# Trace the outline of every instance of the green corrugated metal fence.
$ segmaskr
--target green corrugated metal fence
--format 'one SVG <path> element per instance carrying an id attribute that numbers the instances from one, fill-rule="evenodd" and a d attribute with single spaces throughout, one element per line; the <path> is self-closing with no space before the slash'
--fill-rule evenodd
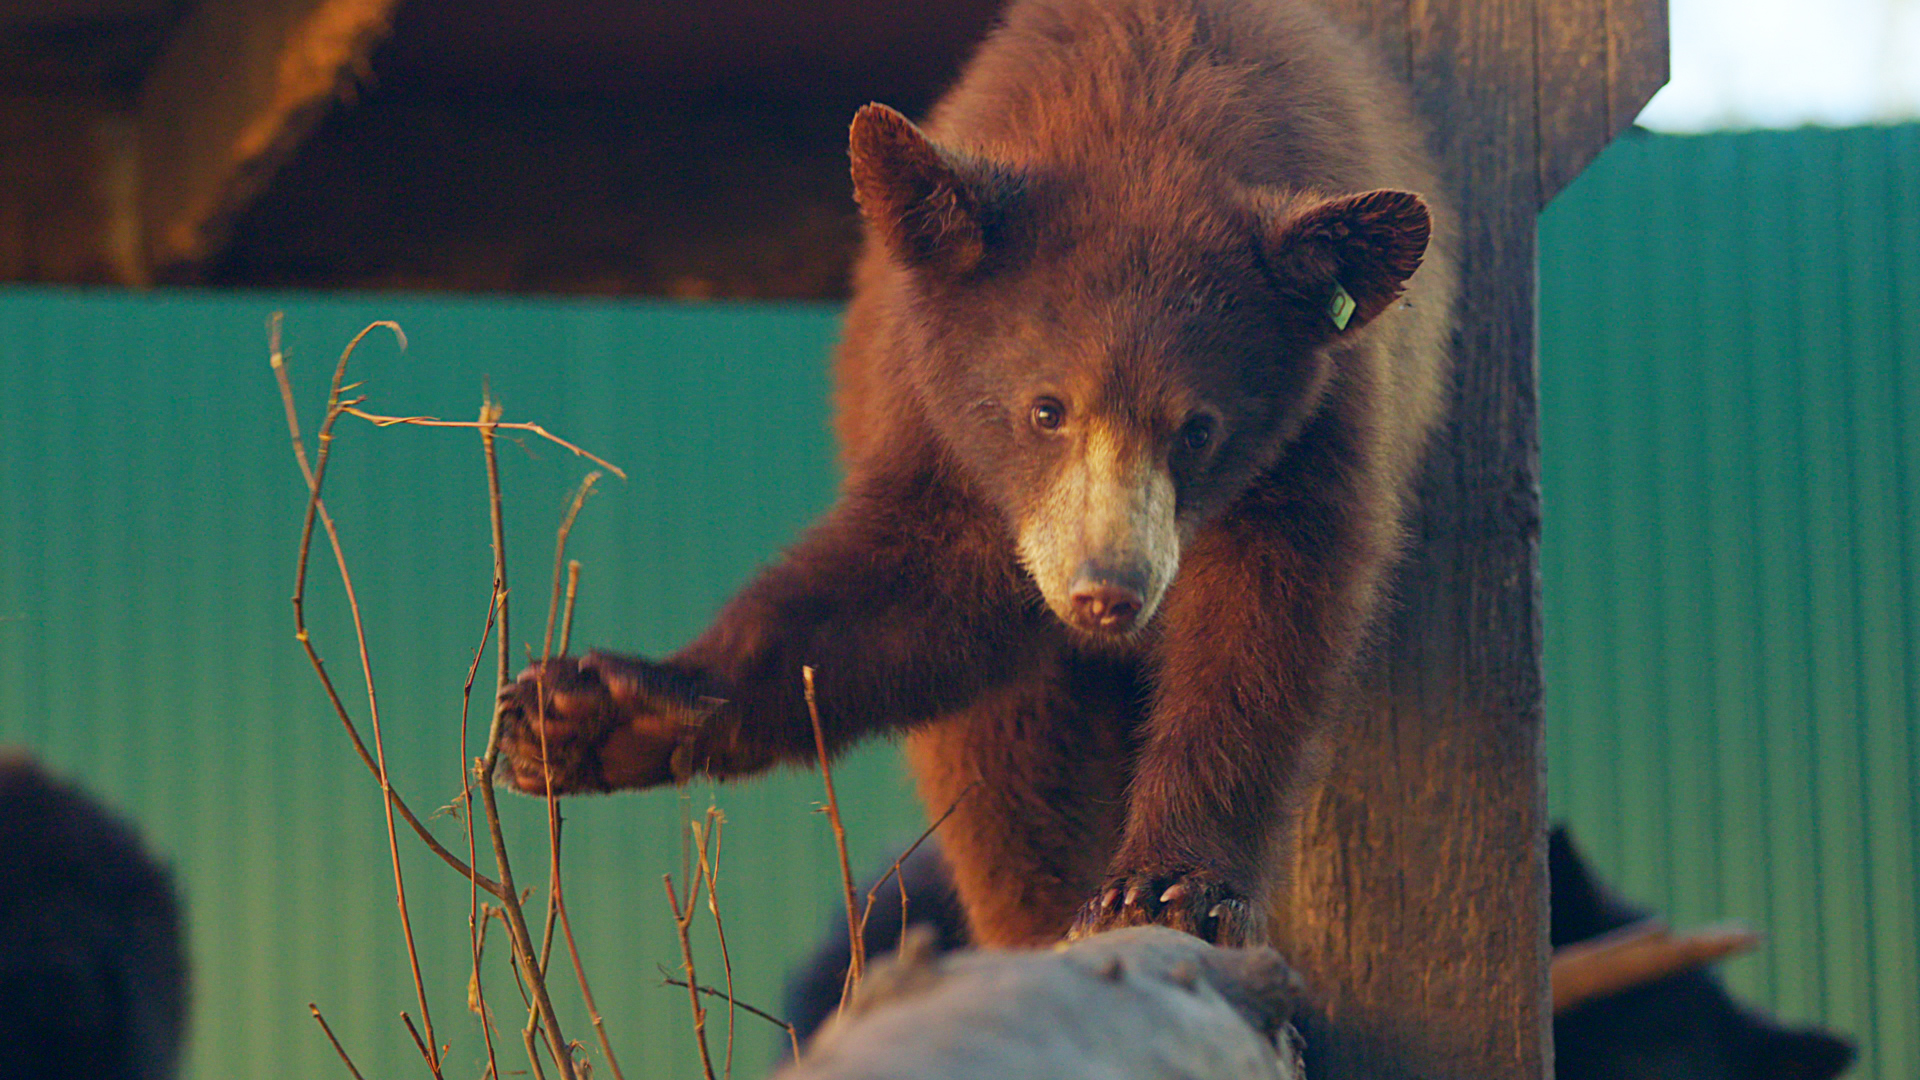
<path id="1" fill-rule="evenodd" d="M 371 338 L 358 367 L 372 410 L 471 419 L 487 382 L 515 419 L 536 419 L 627 469 L 630 483 L 608 478 L 584 515 L 571 550 L 586 566 L 575 641 L 660 653 L 692 636 L 731 590 L 830 500 L 833 484 L 822 359 L 837 324 L 832 309 L 364 298 L 88 294 L 16 289 L 0 296 L 0 742 L 24 743 L 131 814 L 176 865 L 189 900 L 197 983 L 191 1077 L 342 1075 L 304 1004 L 317 1001 L 369 1077 L 422 1074 L 397 1013 L 416 1010 L 403 959 L 377 788 L 352 755 L 293 639 L 289 600 L 303 498 L 266 358 L 266 315 L 282 307 L 310 434 L 338 348 L 369 319 L 397 318 L 413 340 L 404 356 L 381 334 Z M 395 782 L 423 816 L 459 792 L 458 695 L 486 614 L 491 562 L 479 441 L 471 431 L 376 430 L 345 420 L 328 486 L 366 611 Z M 680 867 L 676 796 L 669 793 L 568 803 L 569 905 L 627 1076 L 697 1076 L 683 993 L 661 988 L 657 964 L 679 964 L 659 877 Z M 825 925 L 837 879 L 815 779 L 791 776 L 718 793 L 727 815 L 721 894 L 742 998 L 776 1008 L 785 965 Z M 517 642 L 539 641 L 555 524 L 584 463 L 531 437 L 504 447 Z M 437 1027 L 455 1046 L 449 1077 L 480 1075 L 480 1043 L 464 1010 L 467 898 L 453 874 L 428 857 L 405 863 Z M 868 855 L 915 830 L 917 818 L 884 748 L 840 769 L 857 847 Z M 357 710 L 357 663 L 324 547 L 317 551 L 311 609 L 322 654 Z M 531 800 L 510 800 L 523 880 L 543 883 L 543 815 Z M 740 1032 L 740 1075 L 759 1075 L 776 1041 L 773 1029 L 751 1020 Z M 490 999 L 511 1035 L 525 1018 L 498 969 Z M 440 818 L 442 841 L 466 849 L 459 823 Z M 569 1036 L 593 1042 L 576 1009 Z M 502 1065 L 525 1064 L 512 1035 Z"/>
<path id="2" fill-rule="evenodd" d="M 303 500 L 265 358 L 265 317 L 282 308 L 310 428 L 337 347 L 369 319 L 397 318 L 414 342 L 406 355 L 376 336 L 358 366 L 375 410 L 470 418 L 488 381 L 513 418 L 537 419 L 628 469 L 632 481 L 605 480 L 574 538 L 587 570 L 576 641 L 658 653 L 676 646 L 832 497 L 823 361 L 836 313 L 824 308 L 359 297 L 0 292 L 0 741 L 24 743 L 128 812 L 175 863 L 189 897 L 198 985 L 190 1076 L 339 1075 L 304 1005 L 318 1001 L 370 1077 L 420 1069 L 396 1015 L 414 1008 L 401 953 L 376 789 L 346 747 L 291 636 L 291 565 Z M 1623 889 L 1688 923 L 1741 914 L 1771 931 L 1764 951 L 1727 967 L 1736 987 L 1794 1017 L 1827 1020 L 1867 1043 L 1860 1077 L 1920 1076 L 1914 831 L 1920 510 L 1920 129 L 1624 140 L 1556 203 L 1542 224 L 1542 349 L 1550 742 L 1554 806 Z M 485 612 L 490 561 L 477 439 L 467 432 L 377 431 L 347 421 L 329 487 L 367 609 L 396 782 L 423 814 L 458 793 L 458 694 Z M 598 995 L 628 1076 L 697 1076 L 682 995 L 659 987 L 656 965 L 678 962 L 657 879 L 680 864 L 675 795 L 589 799 L 568 805 L 569 894 Z M 729 814 L 722 894 L 741 997 L 773 1005 L 784 969 L 828 919 L 836 873 L 811 776 L 691 794 L 694 813 L 715 797 Z M 538 639 L 555 520 L 584 463 L 532 439 L 506 452 L 518 642 Z M 455 1045 L 450 1075 L 477 1075 L 481 1050 L 465 1004 L 466 895 L 439 864 L 410 854 L 406 867 L 440 1032 Z M 917 816 L 883 747 L 839 770 L 860 856 L 910 838 Z M 315 633 L 335 675 L 350 686 L 356 665 L 325 562 L 315 572 Z M 535 880 L 542 827 L 536 804 L 514 799 L 510 822 Z M 742 1027 L 736 1072 L 756 1076 L 771 1054 L 772 1031 Z M 491 1000 L 512 1031 L 515 995 L 496 972 Z M 458 821 L 434 825 L 465 847 Z"/>
<path id="3" fill-rule="evenodd" d="M 1629 139 L 1614 146 L 1543 217 L 1541 350 L 1550 793 L 1554 812 L 1572 822 L 1598 864 L 1627 891 L 1690 923 L 1741 915 L 1770 934 L 1760 953 L 1725 965 L 1733 986 L 1791 1017 L 1823 1020 L 1862 1039 L 1865 1055 L 1854 1076 L 1920 1077 L 1920 937 L 1916 937 L 1916 740 L 1920 738 L 1920 687 L 1911 676 L 1920 645 L 1920 131 L 1920 127 Z"/>

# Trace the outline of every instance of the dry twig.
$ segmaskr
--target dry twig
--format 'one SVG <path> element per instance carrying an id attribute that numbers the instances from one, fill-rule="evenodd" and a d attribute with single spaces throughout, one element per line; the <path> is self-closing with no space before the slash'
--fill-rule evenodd
<path id="1" fill-rule="evenodd" d="M 498 609 L 499 593 L 491 591 L 482 637 L 477 647 L 463 686 L 461 706 L 460 746 L 463 815 L 469 847 L 468 862 L 477 865 L 477 845 L 473 811 L 473 781 L 479 765 L 479 759 L 473 759 L 473 767 L 468 767 L 469 725 L 472 690 L 487 643 L 493 633 Z M 486 1005 L 481 972 L 481 964 L 489 912 L 496 910 L 480 903 L 478 883 L 470 879 L 470 901 L 469 924 L 472 964 L 469 988 L 469 1009 L 479 1016 L 488 1060 L 487 1080 L 498 1080 L 500 1075 L 493 1035 L 493 1019 Z"/>
<path id="2" fill-rule="evenodd" d="M 690 927 L 702 882 L 697 876 L 690 881 L 684 912 L 674 890 L 672 875 L 663 875 L 663 882 L 681 946 L 683 962 L 693 1019 L 694 1032 L 703 1068 L 704 1080 L 716 1080 L 705 1035 L 705 1011 L 699 1000 L 700 989 L 697 978 L 690 939 Z"/>
<path id="3" fill-rule="evenodd" d="M 423 1040 L 419 1031 L 415 1026 L 410 1016 L 403 1010 L 400 1014 L 402 1021 L 412 1038 L 416 1046 L 438 1076 L 438 1069 L 434 1054 Z"/>
<path id="4" fill-rule="evenodd" d="M 594 454 L 552 434 L 537 423 L 525 422 L 507 422 L 496 420 L 460 421 L 445 421 L 425 416 L 397 417 L 372 414 L 358 408 L 356 400 L 343 406 L 342 411 L 380 427 L 399 425 L 431 427 L 484 429 L 488 431 L 507 430 L 525 431 L 539 436 L 577 455 L 592 461 L 623 479 L 628 479 L 624 471 Z M 381 323 L 393 327 L 398 332 L 397 324 Z"/>
<path id="5" fill-rule="evenodd" d="M 421 1049 L 436 1080 L 442 1075 L 428 1006 L 408 906 L 394 817 L 396 801 L 385 760 L 383 733 L 369 647 L 357 594 L 333 519 L 322 504 L 321 493 L 325 469 L 331 454 L 334 424 L 346 407 L 341 398 L 346 370 L 356 348 L 375 328 L 388 327 L 405 343 L 404 335 L 395 322 L 371 323 L 349 342 L 334 371 L 326 414 L 316 434 L 316 450 L 312 468 L 308 468 L 285 374 L 284 358 L 279 346 L 279 321 L 274 320 L 271 362 L 282 384 L 292 436 L 309 488 L 309 500 L 300 547 L 295 598 L 297 634 L 343 718 L 347 716 L 313 647 L 304 622 L 304 591 L 314 520 L 319 516 L 332 548 L 355 631 L 374 741 L 374 763 L 382 794 L 387 836 L 406 951 L 427 1036 Z"/>
<path id="6" fill-rule="evenodd" d="M 783 1029 L 789 1036 L 791 1047 L 796 1058 L 799 1054 L 799 1046 L 797 1038 L 797 1030 L 794 1025 L 768 1012 L 743 1001 L 738 1001 L 729 994 L 716 988 L 702 986 L 695 988 L 700 993 L 727 1000 L 731 1006 L 736 1006 L 752 1015 L 757 1016 Z M 682 980 L 674 979 L 662 965 L 660 969 L 663 985 L 686 988 L 690 985 Z"/>
<path id="7" fill-rule="evenodd" d="M 310 1011 L 352 1076 L 357 1080 L 365 1080 L 337 1039 L 314 1002 L 309 1002 Z"/>
<path id="8" fill-rule="evenodd" d="M 333 419 L 337 418 L 346 364 L 354 349 L 375 327 L 386 326 L 399 333 L 396 323 L 375 323 L 364 329 L 349 344 L 336 369 L 315 459 L 310 463 L 299 427 L 293 395 L 282 352 L 280 319 L 277 314 L 271 322 L 271 363 L 282 397 L 294 453 L 310 493 L 300 545 L 293 602 L 297 638 L 300 642 L 354 748 L 368 771 L 379 779 L 380 767 L 364 742 L 312 642 L 305 618 L 305 584 L 314 525 L 317 517 L 334 540 L 335 556 L 344 563 L 330 513 L 319 494 L 331 441 Z M 501 887 L 446 849 L 426 828 L 389 781 L 381 782 L 393 807 L 426 846 L 451 867 L 497 898 Z"/>
<path id="9" fill-rule="evenodd" d="M 718 861 L 724 817 L 716 806 L 710 806 L 706 812 L 704 832 L 697 837 L 700 854 L 699 870 L 706 887 L 708 906 L 713 918 L 723 965 L 726 987 L 725 997 L 729 1006 L 726 1049 L 722 1076 L 730 1078 L 733 1056 L 736 1021 L 734 1006 L 733 970 L 717 900 Z M 709 836 L 712 848 L 710 858 L 708 851 Z"/>
<path id="10" fill-rule="evenodd" d="M 498 895 L 504 910 L 512 949 L 519 955 L 521 972 L 532 997 L 532 1007 L 542 1024 L 550 1052 L 564 1080 L 575 1080 L 573 1065 L 534 950 L 517 889 L 513 881 L 510 859 L 499 821 L 497 801 L 491 779 L 497 766 L 505 705 L 497 696 L 486 749 L 482 760 L 481 793 L 502 886 Z M 487 472 L 495 570 L 494 584 L 498 613 L 498 687 L 504 689 L 511 682 L 508 589 L 507 585 L 503 513 L 494 427 L 500 418 L 500 407 L 489 398 L 482 403 L 480 430 Z M 533 1043 L 531 1030 L 523 1038 L 531 1051 Z"/>
<path id="11" fill-rule="evenodd" d="M 866 896 L 859 923 L 860 936 L 863 943 L 869 919 L 879 891 L 889 879 L 897 879 L 901 905 L 900 939 L 895 948 L 903 945 L 908 927 L 908 895 L 905 883 L 901 875 L 904 862 L 912 856 L 957 810 L 961 803 L 984 781 L 976 776 L 954 799 L 941 815 L 930 824 L 909 847 L 904 850 L 887 871 L 871 887 Z"/>
<path id="12" fill-rule="evenodd" d="M 861 929 L 864 921 L 856 905 L 853 882 L 844 827 L 833 785 L 828 753 L 816 700 L 814 673 L 812 666 L 802 666 L 805 699 L 809 712 L 816 744 L 816 749 L 827 800 L 826 808 L 834 836 L 840 864 L 844 899 L 850 941 L 849 964 L 842 1000 L 843 1009 L 864 974 L 865 950 Z"/>
<path id="13" fill-rule="evenodd" d="M 535 1076 L 543 1075 L 535 1035 L 544 1035 L 548 1052 L 565 1080 L 575 1079 L 574 1044 L 564 1038 L 544 980 L 556 916 L 566 933 L 569 950 L 599 1041 L 617 1080 L 621 1076 L 583 970 L 565 907 L 561 879 L 561 821 L 549 778 L 547 796 L 549 828 L 549 907 L 544 940 L 536 957 L 502 833 L 492 781 L 498 762 L 503 707 L 497 698 L 484 754 L 468 765 L 466 751 L 472 689 L 488 639 L 498 635 L 498 687 L 510 683 L 507 591 L 502 503 L 496 447 L 496 433 L 502 429 L 534 433 L 625 478 L 624 471 L 533 423 L 503 423 L 499 406 L 488 397 L 476 422 L 447 422 L 428 417 L 383 417 L 358 408 L 364 398 L 347 399 L 346 369 L 356 348 L 375 328 L 390 328 L 405 348 L 405 337 L 396 323 L 372 323 L 350 341 L 335 369 L 314 455 L 310 460 L 301 434 L 280 340 L 279 316 L 272 321 L 272 366 L 280 389 L 295 457 L 310 492 L 300 546 L 294 598 L 296 633 L 357 753 L 382 786 L 397 897 L 425 1035 L 415 1028 L 409 1013 L 401 1018 L 438 1079 L 441 1062 L 416 953 L 400 863 L 395 816 L 405 820 L 422 842 L 469 881 L 471 962 L 468 1006 L 480 1016 L 488 1053 L 488 1075 L 497 1078 L 499 1072 L 481 978 L 486 918 L 497 916 L 509 932 L 509 963 L 530 1013 L 523 1036 Z M 434 839 L 394 788 L 388 775 L 369 650 L 353 583 L 334 521 L 320 494 L 337 421 L 344 414 L 384 427 L 398 424 L 476 429 L 480 432 L 487 471 L 494 557 L 494 578 L 485 627 L 461 695 L 462 810 L 467 821 L 468 853 L 464 862 Z M 332 547 L 357 636 L 375 745 L 369 752 L 312 643 L 305 621 L 305 579 L 316 522 L 321 525 Z M 588 493 L 601 474 L 594 471 L 582 483 L 557 534 L 553 586 L 543 657 L 551 658 L 566 540 Z M 472 794 L 477 780 L 500 877 L 497 882 L 476 871 L 477 841 Z M 565 616 L 559 624 L 561 652 L 569 646 L 580 565 L 567 564 Z M 482 889 L 501 903 L 497 909 L 479 902 Z M 331 1040 L 332 1034 L 316 1008 L 313 1013 Z"/>
<path id="14" fill-rule="evenodd" d="M 569 560 L 567 568 L 568 574 L 559 654 L 564 655 L 569 652 L 573 618 L 582 566 L 578 560 Z"/>

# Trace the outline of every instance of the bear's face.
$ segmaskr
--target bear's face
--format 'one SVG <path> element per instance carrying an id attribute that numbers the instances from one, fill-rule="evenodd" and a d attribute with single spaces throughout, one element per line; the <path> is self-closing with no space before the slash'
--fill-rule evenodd
<path id="1" fill-rule="evenodd" d="M 1002 510 L 1021 560 L 1055 615 L 1075 630 L 1102 637 L 1127 637 L 1146 625 L 1177 574 L 1182 545 L 1276 459 L 1318 401 L 1329 372 L 1323 334 L 1303 334 L 1261 274 L 1250 219 L 1236 224 L 1221 214 L 1183 235 L 1174 228 L 1100 226 L 1056 230 L 1017 264 L 980 277 L 932 285 L 925 324 L 932 330 L 919 353 L 915 380 L 933 425 L 973 482 Z"/>
<path id="2" fill-rule="evenodd" d="M 1084 177 L 1064 168 L 1014 170 L 943 150 L 893 111 L 871 105 L 855 118 L 852 152 L 859 204 L 901 274 L 902 311 L 891 329 L 927 420 L 971 484 L 1000 507 L 1026 570 L 1062 623 L 1095 639 L 1126 639 L 1146 626 L 1179 571 L 1181 546 L 1275 462 L 1313 414 L 1334 375 L 1339 346 L 1392 301 L 1424 252 L 1428 216 L 1418 197 L 1398 191 L 1331 199 L 1248 191 L 1188 163 L 1184 176 L 1146 169 Z"/>

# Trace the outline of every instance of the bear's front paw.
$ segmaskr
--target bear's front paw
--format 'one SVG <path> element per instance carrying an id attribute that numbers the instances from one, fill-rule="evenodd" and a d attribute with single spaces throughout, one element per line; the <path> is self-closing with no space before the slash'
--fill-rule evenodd
<path id="1" fill-rule="evenodd" d="M 644 660 L 595 652 L 580 658 L 559 657 L 531 666 L 500 693 L 501 721 L 499 776 L 514 790 L 535 795 L 574 793 L 645 787 L 684 781 L 691 774 L 691 746 L 708 704 L 687 688 L 684 676 Z"/>
<path id="2" fill-rule="evenodd" d="M 1263 915 L 1247 898 L 1244 892 L 1214 875 L 1196 871 L 1178 872 L 1144 872 L 1114 878 L 1080 908 L 1068 934 L 1070 940 L 1121 927 L 1155 924 L 1186 932 L 1214 944 L 1231 947 L 1266 944 L 1267 935 Z"/>

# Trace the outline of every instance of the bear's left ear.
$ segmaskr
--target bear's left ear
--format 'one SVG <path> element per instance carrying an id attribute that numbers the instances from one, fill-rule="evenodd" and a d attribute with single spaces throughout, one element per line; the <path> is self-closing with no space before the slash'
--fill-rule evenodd
<path id="1" fill-rule="evenodd" d="M 1331 332 L 1343 332 L 1363 326 L 1391 306 L 1423 258 L 1432 229 L 1426 202 L 1412 192 L 1384 189 L 1318 201 L 1296 210 L 1268 230 L 1264 253 L 1282 290 L 1307 307 L 1321 310 Z"/>
<path id="2" fill-rule="evenodd" d="M 875 102 L 859 109 L 851 124 L 849 149 L 856 200 L 866 221 L 894 254 L 906 264 L 959 277 L 973 273 L 987 258 L 1000 187 L 1000 175 L 984 164 L 935 143 L 901 113 Z"/>

